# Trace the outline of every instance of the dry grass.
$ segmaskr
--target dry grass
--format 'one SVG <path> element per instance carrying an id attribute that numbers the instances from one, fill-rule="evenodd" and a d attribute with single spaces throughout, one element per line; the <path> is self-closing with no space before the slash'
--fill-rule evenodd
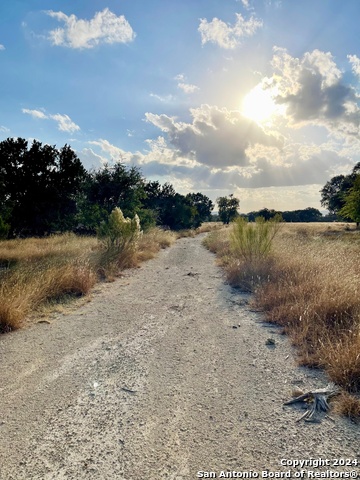
<path id="1" fill-rule="evenodd" d="M 86 295 L 98 280 L 103 279 L 111 281 L 125 268 L 138 266 L 140 262 L 154 257 L 158 251 L 171 245 L 176 239 L 175 235 L 171 232 L 155 228 L 143 235 L 138 242 L 137 246 L 128 245 L 120 250 L 104 248 L 104 244 L 94 237 L 80 237 L 72 234 L 58 235 L 43 239 L 33 238 L 22 240 L 0 241 L 0 334 L 20 328 L 29 314 L 46 305 L 60 303 L 67 300 L 69 296 L 75 297 Z"/>
<path id="2" fill-rule="evenodd" d="M 300 364 L 312 367 L 321 367 L 325 369 L 330 379 L 351 393 L 360 393 L 360 232 L 355 231 L 345 224 L 323 224 L 285 224 L 274 241 L 271 255 L 256 261 L 242 260 L 232 254 L 229 241 L 224 235 L 211 234 L 207 240 L 207 247 L 218 254 L 227 274 L 230 283 L 245 290 L 254 292 L 254 304 L 263 311 L 268 321 L 282 325 L 298 349 Z"/>
<path id="3" fill-rule="evenodd" d="M 77 258 L 87 254 L 88 252 L 98 248 L 98 240 L 94 237 L 79 237 L 74 234 L 69 233 L 61 235 L 56 235 L 45 238 L 37 238 L 19 239 L 0 241 L 0 266 L 11 266 L 18 263 L 24 263 L 37 262 L 44 259 L 70 257 Z"/>
<path id="4" fill-rule="evenodd" d="M 175 242 L 177 237 L 175 233 L 169 230 L 166 230 L 156 227 L 147 231 L 145 235 L 140 238 L 137 253 L 137 261 L 140 262 L 153 258 L 162 249 L 168 248 Z"/>
<path id="5" fill-rule="evenodd" d="M 360 399 L 355 396 L 343 391 L 340 395 L 336 397 L 332 402 L 333 407 L 335 412 L 339 414 L 347 417 L 356 423 L 359 423 L 360 419 Z"/>
<path id="6" fill-rule="evenodd" d="M 219 230 L 224 227 L 223 226 L 222 222 L 204 222 L 201 226 L 196 229 L 196 231 L 198 234 L 211 232 L 214 231 Z"/>

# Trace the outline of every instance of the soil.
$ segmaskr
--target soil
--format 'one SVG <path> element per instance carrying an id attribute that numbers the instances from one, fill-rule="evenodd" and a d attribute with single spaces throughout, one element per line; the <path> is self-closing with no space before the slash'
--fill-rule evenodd
<path id="1" fill-rule="evenodd" d="M 200 237 L 184 238 L 139 269 L 129 271 L 114 283 L 98 285 L 90 301 L 69 314 L 58 314 L 48 323 L 40 323 L 0 338 L 1 371 L 0 376 L 0 480 L 59 479 L 114 479 L 185 480 L 199 478 L 221 478 L 221 471 L 256 472 L 261 479 L 263 470 L 285 472 L 293 467 L 280 464 L 281 460 L 355 458 L 359 455 L 359 428 L 348 420 L 335 416 L 333 420 L 325 418 L 319 423 L 296 422 L 303 412 L 296 408 L 283 406 L 295 387 L 305 391 L 326 386 L 327 380 L 321 372 L 297 367 L 294 351 L 280 329 L 264 322 L 260 313 L 251 311 L 250 297 L 227 286 L 213 255 L 202 246 Z M 360 471 L 351 466 L 318 468 L 306 466 L 306 470 Z"/>

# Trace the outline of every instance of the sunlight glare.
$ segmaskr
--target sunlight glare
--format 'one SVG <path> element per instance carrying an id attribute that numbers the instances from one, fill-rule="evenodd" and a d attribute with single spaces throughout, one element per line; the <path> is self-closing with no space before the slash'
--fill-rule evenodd
<path id="1" fill-rule="evenodd" d="M 271 89 L 263 89 L 261 84 L 259 84 L 250 91 L 244 98 L 242 104 L 241 113 L 246 117 L 254 121 L 259 124 L 269 123 L 271 117 L 278 113 L 279 113 L 279 107 L 273 99 Z"/>

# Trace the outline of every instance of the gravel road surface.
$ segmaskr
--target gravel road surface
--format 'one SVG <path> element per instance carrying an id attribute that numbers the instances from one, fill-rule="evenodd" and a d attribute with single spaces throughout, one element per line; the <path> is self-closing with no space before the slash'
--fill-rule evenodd
<path id="1" fill-rule="evenodd" d="M 303 414 L 299 409 L 283 406 L 295 386 L 305 390 L 324 387 L 328 381 L 321 373 L 297 367 L 293 350 L 278 328 L 261 322 L 261 314 L 250 311 L 249 297 L 234 290 L 224 283 L 222 272 L 215 264 L 215 257 L 201 245 L 202 236 L 181 240 L 138 269 L 129 271 L 114 283 L 99 285 L 92 295 L 92 300 L 71 313 L 58 315 L 48 324 L 40 323 L 0 338 L 0 480 L 62 479 L 127 480 L 137 479 L 160 480 L 187 480 L 199 478 L 220 478 L 223 471 L 256 472 L 262 479 L 262 471 L 288 471 L 292 466 L 280 466 L 280 460 L 359 458 L 359 428 L 343 418 L 325 419 L 320 423 L 295 422 Z M 322 470 L 345 471 L 355 468 L 326 466 Z M 306 471 L 321 471 L 321 468 L 305 467 Z M 275 345 L 267 345 L 268 338 L 275 339 Z"/>

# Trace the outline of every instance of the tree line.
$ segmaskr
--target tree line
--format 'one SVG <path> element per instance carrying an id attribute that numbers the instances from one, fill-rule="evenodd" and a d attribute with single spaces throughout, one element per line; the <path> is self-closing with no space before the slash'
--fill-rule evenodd
<path id="1" fill-rule="evenodd" d="M 202 222 L 214 219 L 211 215 L 214 206 L 211 200 L 200 192 L 184 195 L 177 193 L 170 183 L 161 184 L 157 181 L 147 181 L 138 167 L 128 167 L 121 163 L 105 166 L 96 170 L 87 171 L 71 147 L 66 145 L 60 149 L 34 140 L 30 146 L 24 138 L 9 138 L 0 143 L 0 237 L 29 236 L 41 236 L 55 232 L 74 231 L 80 233 L 93 234 L 116 207 L 120 208 L 126 217 L 139 216 L 143 230 L 158 224 L 174 230 L 199 227 Z M 301 210 L 279 212 L 265 208 L 243 215 L 250 221 L 254 221 L 258 216 L 268 220 L 280 214 L 285 222 L 311 222 L 341 220 L 352 221 L 360 225 L 360 161 L 349 175 L 338 175 L 329 180 L 321 190 L 321 205 L 330 211 L 326 217 L 317 209 L 311 207 Z M 226 224 L 237 218 L 240 201 L 233 195 L 217 198 L 219 220 Z"/>
<path id="2" fill-rule="evenodd" d="M 126 216 L 133 218 L 136 213 L 139 217 L 143 228 L 160 225 L 176 230 L 197 227 L 203 222 L 209 220 L 214 206 L 211 200 L 201 193 L 178 194 L 170 183 L 161 184 L 157 181 L 147 181 L 137 167 L 128 167 L 120 163 L 90 171 L 86 170 L 73 150 L 67 144 L 60 149 L 34 140 L 30 146 L 24 138 L 8 138 L 0 143 L 0 237 L 27 236 L 42 236 L 56 232 L 72 231 L 91 234 L 96 232 L 102 222 L 106 221 L 110 213 L 118 206 Z"/>
<path id="3" fill-rule="evenodd" d="M 345 175 L 339 175 L 330 179 L 320 191 L 321 195 L 321 205 L 329 210 L 329 214 L 323 215 L 318 209 L 311 207 L 290 211 L 281 211 L 265 208 L 245 214 L 238 214 L 239 200 L 231 194 L 229 197 L 220 197 L 217 201 L 219 208 L 219 219 L 224 223 L 228 223 L 240 215 L 252 223 L 259 217 L 269 220 L 277 216 L 281 216 L 282 220 L 286 222 L 316 222 L 345 221 L 356 222 L 358 229 L 360 226 L 360 162 L 353 167 L 352 173 Z"/>

